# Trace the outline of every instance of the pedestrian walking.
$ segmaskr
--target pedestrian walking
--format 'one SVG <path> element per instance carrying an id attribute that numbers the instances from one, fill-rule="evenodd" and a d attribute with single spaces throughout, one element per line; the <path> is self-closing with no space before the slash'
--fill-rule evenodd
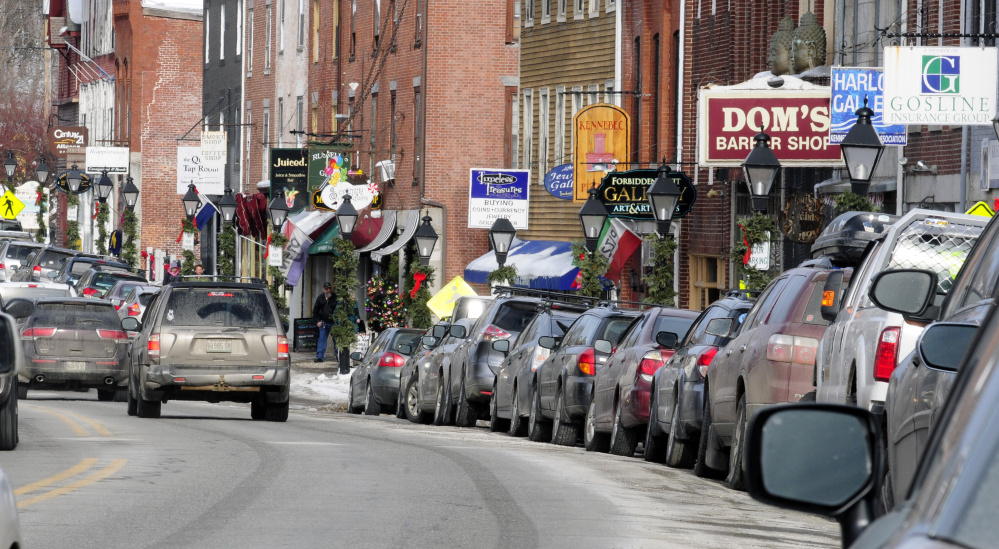
<path id="1" fill-rule="evenodd" d="M 317 343 L 315 362 L 319 363 L 324 362 L 325 355 L 336 304 L 335 299 L 332 294 L 332 287 L 331 283 L 327 282 L 323 284 L 323 293 L 317 297 L 313 308 L 312 315 L 316 320 L 319 328 L 319 335 Z"/>

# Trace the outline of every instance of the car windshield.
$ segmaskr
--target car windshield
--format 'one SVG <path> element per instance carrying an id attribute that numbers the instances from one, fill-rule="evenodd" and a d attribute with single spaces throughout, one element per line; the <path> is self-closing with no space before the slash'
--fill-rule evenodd
<path id="1" fill-rule="evenodd" d="M 119 320 L 113 307 L 108 304 L 96 302 L 92 303 L 68 302 L 40 302 L 33 315 L 33 326 L 64 327 L 80 326 L 92 328 L 120 329 Z"/>
<path id="2" fill-rule="evenodd" d="M 276 326 L 269 297 L 264 290 L 243 288 L 178 288 L 171 291 L 162 321 L 164 326 L 206 326 L 260 328 Z"/>
<path id="3" fill-rule="evenodd" d="M 113 297 L 118 297 L 125 296 L 135 288 L 143 284 L 137 281 L 133 283 L 129 282 L 125 282 L 118 284 Z"/>
<path id="4" fill-rule="evenodd" d="M 399 352 L 400 347 L 403 345 L 409 345 L 411 350 L 415 350 L 419 344 L 423 335 L 423 334 L 416 332 L 399 332 L 391 344 L 388 350 L 395 352 Z"/>
<path id="5" fill-rule="evenodd" d="M 491 324 L 496 327 L 507 332 L 514 335 L 519 334 L 534 317 L 537 311 L 535 303 L 507 303 L 500 306 Z"/>
<path id="6" fill-rule="evenodd" d="M 46 250 L 40 259 L 38 265 L 45 269 L 61 269 L 69 258 L 74 257 L 73 253 L 54 250 Z"/>
<path id="7" fill-rule="evenodd" d="M 13 286 L 5 284 L 0 285 L 0 300 L 6 302 L 12 299 L 17 298 L 36 299 L 46 297 L 71 297 L 73 296 L 68 287 L 43 287 Z"/>
<path id="8" fill-rule="evenodd" d="M 5 259 L 19 261 L 24 261 L 26 257 L 38 248 L 34 246 L 19 245 L 12 243 L 8 247 Z"/>

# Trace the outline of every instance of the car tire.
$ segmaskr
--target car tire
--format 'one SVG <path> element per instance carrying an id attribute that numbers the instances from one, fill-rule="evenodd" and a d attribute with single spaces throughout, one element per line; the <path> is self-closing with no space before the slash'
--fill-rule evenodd
<path id="1" fill-rule="evenodd" d="M 477 412 L 471 403 L 468 402 L 465 388 L 464 373 L 460 386 L 458 400 L 456 407 L 455 421 L 455 425 L 459 427 L 474 427 L 477 420 Z"/>
<path id="2" fill-rule="evenodd" d="M 266 415 L 266 402 L 262 398 L 251 400 L 251 420 L 264 420 Z"/>
<path id="3" fill-rule="evenodd" d="M 666 452 L 667 442 L 666 437 L 662 435 L 656 419 L 658 416 L 658 391 L 654 386 L 651 391 L 651 395 L 649 409 L 649 420 L 644 443 L 644 452 L 643 459 L 650 462 L 663 463 L 666 458 Z"/>
<path id="4" fill-rule="evenodd" d="M 128 387 L 120 387 L 115 390 L 113 401 L 116 402 L 126 402 L 128 393 Z"/>
<path id="5" fill-rule="evenodd" d="M 524 437 L 527 433 L 527 424 L 524 420 L 523 416 L 520 415 L 519 404 L 519 389 L 515 387 L 513 391 L 513 399 L 511 407 L 511 416 L 508 433 L 510 436 L 519 437 Z"/>
<path id="6" fill-rule="evenodd" d="M 697 448 L 693 444 L 693 440 L 681 440 L 679 437 L 679 411 L 681 409 L 681 404 L 678 398 L 673 410 L 668 438 L 665 463 L 668 467 L 675 468 L 690 469 L 695 464 Z"/>
<path id="7" fill-rule="evenodd" d="M 704 400 L 702 416 L 702 426 L 699 438 L 697 455 L 693 470 L 695 476 L 702 478 L 709 478 L 716 479 L 721 475 L 721 471 L 709 467 L 706 463 L 710 432 L 710 428 L 712 423 L 707 386 L 704 387 Z"/>
<path id="8" fill-rule="evenodd" d="M 745 395 L 741 395 L 738 401 L 736 421 L 734 428 L 730 449 L 729 469 L 726 481 L 730 488 L 741 491 L 745 490 L 745 474 L 743 470 L 743 464 L 744 448 L 746 425 L 746 408 Z"/>
<path id="9" fill-rule="evenodd" d="M 417 384 L 417 379 L 411 377 L 405 387 L 405 400 L 403 404 L 407 418 L 411 422 L 419 424 L 426 424 L 432 422 L 433 415 L 422 411 L 419 402 L 419 388 Z"/>
<path id="10" fill-rule="evenodd" d="M 104 402 L 113 401 L 115 396 L 115 389 L 98 389 L 97 392 L 98 400 Z"/>
<path id="11" fill-rule="evenodd" d="M 369 379 L 366 385 L 366 395 L 364 409 L 363 408 L 364 414 L 369 416 L 378 415 L 381 413 L 381 406 L 375 399 L 372 386 Z"/>
<path id="12" fill-rule="evenodd" d="M 22 383 L 18 381 L 17 384 L 17 397 L 19 400 L 23 400 L 27 398 L 28 391 L 28 387 L 26 383 Z"/>
<path id="13" fill-rule="evenodd" d="M 282 403 L 266 403 L 265 420 L 271 422 L 286 422 L 289 416 L 290 403 L 290 399 Z"/>
<path id="14" fill-rule="evenodd" d="M 445 426 L 448 422 L 448 401 L 445 387 L 443 381 L 443 375 L 438 380 L 437 396 L 433 422 L 434 425 L 439 426 Z"/>
<path id="15" fill-rule="evenodd" d="M 876 512 L 878 516 L 882 516 L 892 511 L 894 507 L 894 496 L 892 480 L 890 469 L 886 468 L 880 488 Z"/>
<path id="16" fill-rule="evenodd" d="M 130 387 L 127 391 L 127 415 L 132 416 L 137 416 L 137 400 L 133 394 Z"/>
<path id="17" fill-rule="evenodd" d="M 0 409 L 0 450 L 5 451 L 14 450 L 18 443 L 18 400 L 16 394 L 11 393 Z"/>
<path id="18" fill-rule="evenodd" d="M 638 441 L 637 428 L 627 428 L 623 426 L 621 416 L 621 406 L 619 402 L 615 409 L 615 417 L 610 438 L 610 453 L 615 455 L 626 456 L 633 456 L 636 450 Z"/>
<path id="19" fill-rule="evenodd" d="M 805 394 L 800 398 L 799 402 L 805 403 L 810 402 L 816 402 L 816 391 L 812 391 Z"/>
<path id="20" fill-rule="evenodd" d="M 142 396 L 141 392 L 139 390 L 137 406 L 137 416 L 141 418 L 159 418 L 161 415 L 161 408 L 162 402 L 145 400 Z"/>
<path id="21" fill-rule="evenodd" d="M 498 415 L 498 403 L 496 387 L 494 383 L 493 390 L 493 395 L 490 402 L 490 415 L 489 428 L 491 432 L 503 432 L 508 430 L 510 421 L 509 419 L 500 418 Z"/>
<path id="22" fill-rule="evenodd" d="M 347 412 L 351 414 L 361 414 L 361 409 L 356 406 L 354 402 L 353 393 L 353 387 L 348 384 L 348 397 Z"/>
<path id="23" fill-rule="evenodd" d="M 588 410 L 584 425 L 584 447 L 586 451 L 591 451 L 605 453 L 609 451 L 609 436 L 605 433 L 601 433 L 596 430 L 595 413 L 595 402 L 591 401 Z"/>
<path id="24" fill-rule="evenodd" d="M 540 393 L 536 386 L 532 394 L 532 404 L 528 421 L 528 437 L 530 441 L 538 442 L 549 441 L 551 438 L 551 423 L 546 420 L 541 414 L 540 405 Z"/>
<path id="25" fill-rule="evenodd" d="M 396 407 L 395 412 L 396 417 L 400 419 L 407 419 L 407 416 L 405 406 L 405 394 L 403 390 L 405 385 L 400 378 L 400 384 L 399 391 L 397 397 Z"/>
<path id="26" fill-rule="evenodd" d="M 552 437 L 551 442 L 556 445 L 565 446 L 575 446 L 579 436 L 580 428 L 578 424 L 572 421 L 565 409 L 564 400 L 564 392 L 560 386 L 558 393 L 558 397 L 556 405 L 555 416 L 552 428 Z"/>

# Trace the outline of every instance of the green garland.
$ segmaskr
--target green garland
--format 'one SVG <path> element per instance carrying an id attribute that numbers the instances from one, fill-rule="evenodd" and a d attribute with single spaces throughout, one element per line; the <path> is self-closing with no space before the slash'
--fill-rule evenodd
<path id="1" fill-rule="evenodd" d="M 403 302 L 409 313 L 411 327 L 423 329 L 429 328 L 433 323 L 433 314 L 427 305 L 432 296 L 430 291 L 435 279 L 435 270 L 430 266 L 421 264 L 414 244 L 410 245 L 406 251 L 410 260 L 405 278 L 405 288 L 403 294 Z M 411 297 L 415 283 L 414 274 L 421 273 L 427 277 L 421 283 L 420 289 Z"/>
<path id="2" fill-rule="evenodd" d="M 47 209 L 47 200 L 43 188 L 39 187 L 39 191 L 38 202 L 39 210 L 36 216 L 38 227 L 35 237 L 36 242 L 42 243 L 46 241 L 47 227 L 45 221 Z"/>
<path id="3" fill-rule="evenodd" d="M 107 255 L 108 251 L 107 247 L 108 241 L 107 223 L 109 218 L 109 206 L 105 203 L 98 203 L 97 208 L 97 214 L 95 218 L 98 228 L 98 233 L 97 250 L 100 255 Z"/>
<path id="4" fill-rule="evenodd" d="M 228 276 L 235 276 L 235 260 L 236 230 L 234 224 L 228 224 L 218 233 L 217 240 L 217 267 L 219 275 Z"/>
<path id="5" fill-rule="evenodd" d="M 82 243 L 79 230 L 79 222 L 76 220 L 69 220 L 67 223 L 67 230 L 64 244 L 66 248 L 73 249 L 79 251 L 82 249 Z M 77 195 L 67 194 L 67 206 L 79 206 L 79 199 Z"/>
<path id="6" fill-rule="evenodd" d="M 738 276 L 748 290 L 763 290 L 775 276 L 770 270 L 763 271 L 745 264 L 743 260 L 747 251 L 757 244 L 766 242 L 768 232 L 772 241 L 777 232 L 776 226 L 772 218 L 757 212 L 751 217 L 742 219 L 738 222 L 742 227 L 742 234 L 748 245 L 738 239 L 736 244 L 732 247 L 730 255 L 731 260 L 735 265 Z"/>
<path id="7" fill-rule="evenodd" d="M 197 261 L 197 258 L 192 250 L 183 250 L 181 263 L 180 274 L 185 276 L 194 275 L 194 267 Z"/>
<path id="8" fill-rule="evenodd" d="M 673 237 L 660 238 L 656 233 L 650 233 L 645 238 L 649 243 L 652 249 L 652 269 L 648 275 L 643 275 L 642 280 L 647 284 L 648 288 L 644 301 L 648 303 L 667 305 L 674 305 L 677 293 L 674 289 L 674 255 L 677 248 L 677 243 Z"/>
<path id="9" fill-rule="evenodd" d="M 853 211 L 874 212 L 879 212 L 882 210 L 875 205 L 865 196 L 860 195 L 847 191 L 836 197 L 836 204 L 834 209 L 836 217 L 844 213 Z"/>
<path id="10" fill-rule="evenodd" d="M 333 296 L 336 300 L 338 305 L 333 316 L 333 321 L 330 333 L 338 350 L 347 349 L 357 341 L 354 322 L 349 318 L 356 304 L 355 291 L 358 285 L 357 274 L 358 259 L 354 252 L 355 250 L 353 243 L 342 238 L 335 238 L 334 243 L 335 252 L 332 256 L 332 266 Z"/>
<path id="11" fill-rule="evenodd" d="M 573 257 L 572 264 L 580 269 L 581 279 L 581 286 L 578 291 L 578 295 L 600 298 L 604 289 L 600 277 L 605 274 L 610 262 L 600 253 L 590 254 L 582 242 L 574 242 L 571 246 Z"/>
<path id="12" fill-rule="evenodd" d="M 138 223 L 136 214 L 130 209 L 125 209 L 122 224 L 122 232 L 124 237 L 124 241 L 121 250 L 121 259 L 128 265 L 132 267 L 136 266 L 138 259 L 138 251 L 136 243 Z"/>
<path id="13" fill-rule="evenodd" d="M 516 266 L 507 264 L 492 271 L 487 275 L 487 283 L 491 286 L 498 283 L 503 284 L 513 285 L 518 274 L 517 271 Z"/>

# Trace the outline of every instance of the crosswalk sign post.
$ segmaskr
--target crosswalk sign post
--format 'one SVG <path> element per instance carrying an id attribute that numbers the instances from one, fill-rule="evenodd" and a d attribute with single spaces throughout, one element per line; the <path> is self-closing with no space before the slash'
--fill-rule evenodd
<path id="1" fill-rule="evenodd" d="M 0 197 L 0 215 L 5 219 L 12 220 L 16 219 L 17 215 L 23 210 L 25 206 L 23 202 L 16 197 L 14 193 L 8 190 Z"/>

